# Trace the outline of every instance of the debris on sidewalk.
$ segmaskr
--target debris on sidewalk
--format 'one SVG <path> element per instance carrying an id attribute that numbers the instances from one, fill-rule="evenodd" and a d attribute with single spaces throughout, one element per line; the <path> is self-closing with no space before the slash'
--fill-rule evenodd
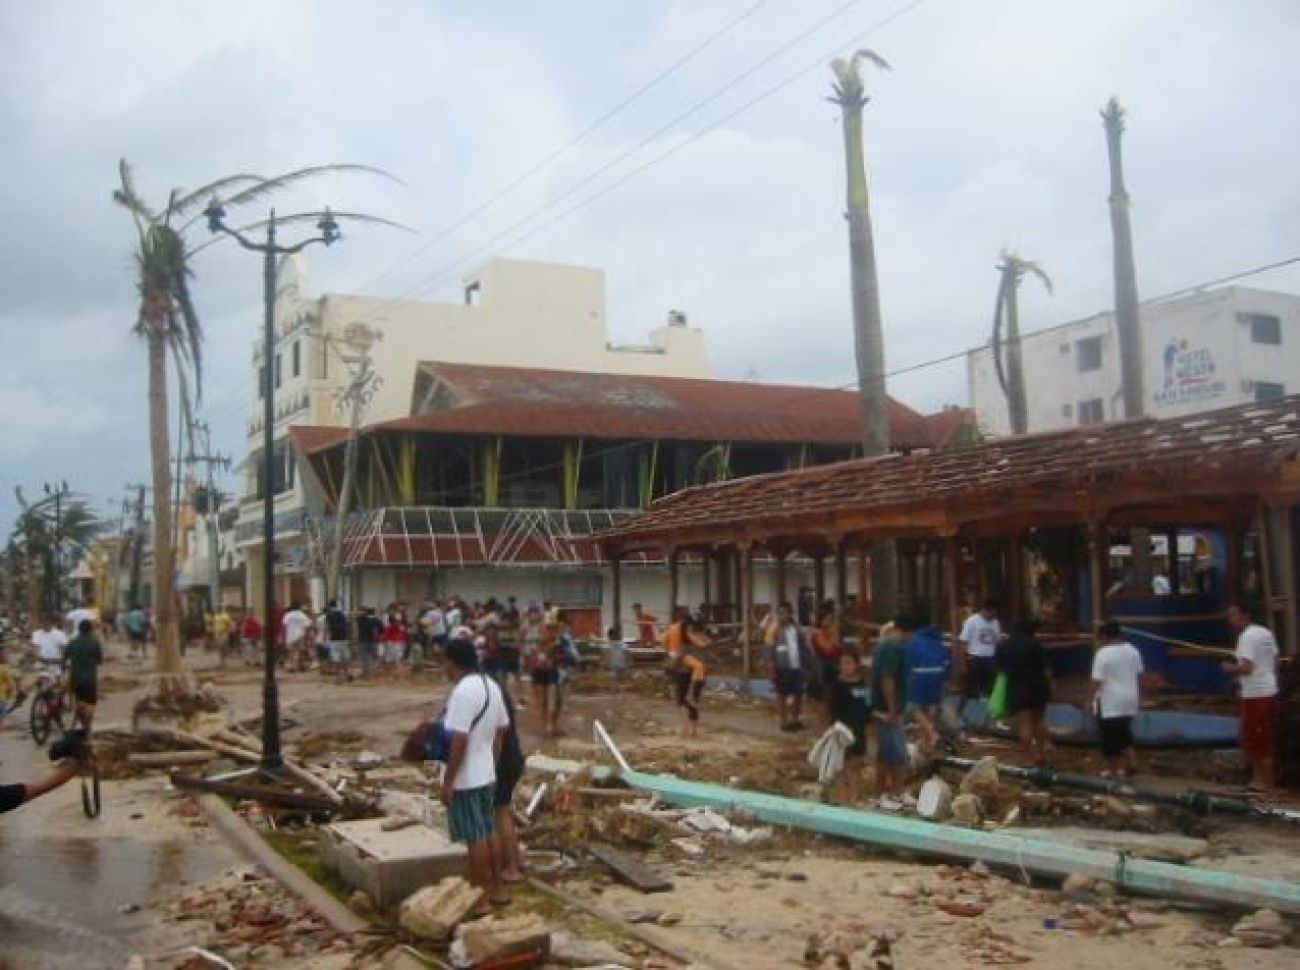
<path id="1" fill-rule="evenodd" d="M 480 902 L 483 892 L 460 877 L 449 877 L 436 884 L 417 891 L 402 902 L 399 911 L 399 925 L 416 937 L 436 941 L 447 940 L 456 928 Z"/>
<path id="2" fill-rule="evenodd" d="M 493 963 L 514 968 L 534 966 L 546 960 L 551 951 L 551 930 L 540 916 L 529 914 L 509 917 L 488 916 L 460 925 L 456 933 L 456 941 L 452 948 L 453 959 L 459 966 L 482 966 Z M 462 965 L 461 958 L 469 961 Z"/>

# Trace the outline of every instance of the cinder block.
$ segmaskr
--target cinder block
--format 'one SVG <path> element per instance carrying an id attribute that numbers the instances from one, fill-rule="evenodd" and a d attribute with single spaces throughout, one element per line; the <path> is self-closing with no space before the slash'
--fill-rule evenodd
<path id="1" fill-rule="evenodd" d="M 412 825 L 392 831 L 383 831 L 384 817 L 357 821 L 334 823 L 324 828 L 320 849 L 323 864 L 350 888 L 365 891 L 379 911 L 386 911 L 419 889 L 433 884 L 448 876 L 467 875 L 467 855 L 464 846 L 451 842 L 445 834 L 422 824 Z"/>

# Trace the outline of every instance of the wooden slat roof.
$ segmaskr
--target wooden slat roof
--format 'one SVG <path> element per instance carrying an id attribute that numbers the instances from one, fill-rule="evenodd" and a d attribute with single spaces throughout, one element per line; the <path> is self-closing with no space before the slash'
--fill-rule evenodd
<path id="1" fill-rule="evenodd" d="M 1164 421 L 1146 419 L 991 440 L 960 451 L 886 455 L 690 488 L 657 501 L 636 518 L 600 536 L 607 551 L 637 549 L 642 544 L 682 542 L 752 526 L 755 532 L 823 532 L 856 516 L 859 531 L 870 531 L 872 520 L 898 522 L 900 514 L 926 511 L 951 526 L 964 510 L 974 516 L 1014 512 L 1015 503 L 1022 497 L 1051 495 L 1058 504 L 1076 502 L 1080 509 L 1107 505 L 1109 496 L 1146 494 L 1175 501 L 1182 495 L 1248 496 L 1265 478 L 1300 494 L 1300 478 L 1278 474 L 1280 467 L 1300 453 L 1300 394 L 1268 404 L 1251 404 Z"/>

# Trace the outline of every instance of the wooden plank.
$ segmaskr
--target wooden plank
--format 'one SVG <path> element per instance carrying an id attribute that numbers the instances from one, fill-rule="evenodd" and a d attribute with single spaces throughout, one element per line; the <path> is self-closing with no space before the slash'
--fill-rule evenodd
<path id="1" fill-rule="evenodd" d="M 130 752 L 127 759 L 130 764 L 148 767 L 163 767 L 177 765 L 188 765 L 205 764 L 215 759 L 217 753 L 210 751 L 168 751 L 164 752 Z"/>
<path id="2" fill-rule="evenodd" d="M 253 800 L 275 806 L 312 812 L 334 812 L 338 807 L 330 800 L 319 796 L 299 793 L 278 787 L 246 782 L 224 782 L 173 772 L 170 776 L 171 784 L 179 789 L 212 793 L 240 799 Z"/>
<path id="3" fill-rule="evenodd" d="M 605 844 L 592 844 L 587 847 L 587 851 L 610 870 L 618 880 L 644 893 L 650 893 L 668 891 L 674 888 L 672 882 L 659 873 L 627 854 Z"/>

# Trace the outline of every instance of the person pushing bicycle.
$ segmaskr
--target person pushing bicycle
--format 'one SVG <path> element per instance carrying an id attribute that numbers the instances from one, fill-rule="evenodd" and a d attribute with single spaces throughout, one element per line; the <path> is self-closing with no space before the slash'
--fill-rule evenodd
<path id="1" fill-rule="evenodd" d="M 104 660 L 102 644 L 94 632 L 94 624 L 89 618 L 79 621 L 77 634 L 69 644 L 65 653 L 65 662 L 69 677 L 71 690 L 76 702 L 76 713 L 74 723 L 79 723 L 89 736 L 98 699 L 98 669 Z"/>

